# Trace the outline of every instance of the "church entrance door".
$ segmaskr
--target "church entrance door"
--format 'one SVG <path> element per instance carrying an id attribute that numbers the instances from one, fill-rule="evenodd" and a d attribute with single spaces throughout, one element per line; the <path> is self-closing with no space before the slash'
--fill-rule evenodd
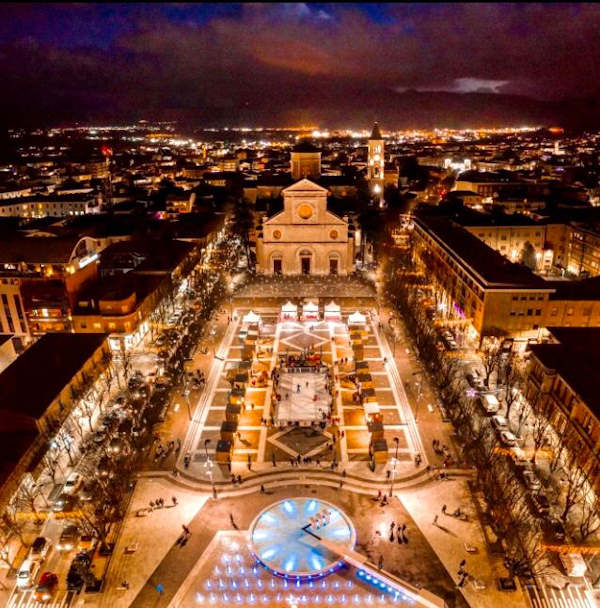
<path id="1" fill-rule="evenodd" d="M 338 273 L 338 262 L 337 258 L 330 258 L 329 263 L 329 273 L 332 275 L 337 275 Z"/>
<path id="2" fill-rule="evenodd" d="M 279 275 L 283 274 L 282 273 L 282 260 L 280 259 L 274 259 L 273 262 L 273 270 L 274 274 Z"/>
<path id="3" fill-rule="evenodd" d="M 303 275 L 310 275 L 310 271 L 311 259 L 310 257 L 301 257 L 301 270 Z"/>

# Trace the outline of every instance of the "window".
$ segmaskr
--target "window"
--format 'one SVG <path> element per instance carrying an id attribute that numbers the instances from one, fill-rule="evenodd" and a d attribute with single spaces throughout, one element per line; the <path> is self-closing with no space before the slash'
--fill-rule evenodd
<path id="1" fill-rule="evenodd" d="M 512 296 L 512 300 L 515 301 L 519 300 L 518 299 L 518 296 Z"/>
<path id="2" fill-rule="evenodd" d="M 542 313 L 541 309 L 536 309 L 535 312 L 535 316 L 541 316 L 541 311 Z"/>
<path id="3" fill-rule="evenodd" d="M 574 311 L 573 307 L 568 307 L 567 310 L 567 316 L 572 316 Z"/>
<path id="4" fill-rule="evenodd" d="M 551 310 L 551 316 L 557 316 L 558 312 L 558 308 L 557 307 L 553 307 Z"/>
<path id="5" fill-rule="evenodd" d="M 533 309 L 527 309 L 527 316 L 533 316 Z"/>
<path id="6" fill-rule="evenodd" d="M 590 305 L 589 307 L 585 307 L 583 310 L 583 314 L 586 316 L 591 316 L 592 311 L 592 307 Z"/>
<path id="7" fill-rule="evenodd" d="M 516 312 L 514 311 L 512 311 L 508 314 L 510 314 L 510 316 L 516 316 Z"/>
<path id="8" fill-rule="evenodd" d="M 87 327 L 87 323 L 83 322 L 81 322 L 81 325 L 80 325 L 82 329 L 86 329 Z"/>
<path id="9" fill-rule="evenodd" d="M 521 296 L 520 300 L 522 301 L 526 301 L 527 297 L 526 299 L 526 296 Z"/>

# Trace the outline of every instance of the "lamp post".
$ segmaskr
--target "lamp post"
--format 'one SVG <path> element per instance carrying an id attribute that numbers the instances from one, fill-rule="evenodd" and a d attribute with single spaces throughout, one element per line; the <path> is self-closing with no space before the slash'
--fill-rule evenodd
<path id="1" fill-rule="evenodd" d="M 395 476 L 396 466 L 398 458 L 399 440 L 397 436 L 393 438 L 393 439 L 396 445 L 395 456 L 393 459 L 392 482 L 391 480 L 391 483 L 389 496 L 392 497 L 393 495 L 393 491 Z"/>
<path id="2" fill-rule="evenodd" d="M 208 449 L 207 450 L 208 445 L 211 441 L 211 439 L 209 438 L 204 441 L 205 454 L 208 463 L 209 460 Z"/>

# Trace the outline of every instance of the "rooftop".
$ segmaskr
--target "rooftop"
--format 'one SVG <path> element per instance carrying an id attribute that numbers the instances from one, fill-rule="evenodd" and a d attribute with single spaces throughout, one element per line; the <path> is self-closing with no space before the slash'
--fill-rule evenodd
<path id="1" fill-rule="evenodd" d="M 21 430 L 23 417 L 36 420 L 40 419 L 48 407 L 106 339 L 106 334 L 95 334 L 49 333 L 44 335 L 21 355 L 0 374 L 0 393 L 2 397 L 2 404 L 0 408 L 2 422 L 0 428 Z"/>
<path id="2" fill-rule="evenodd" d="M 523 265 L 511 262 L 498 252 L 489 247 L 474 235 L 447 218 L 436 217 L 421 213 L 416 219 L 417 223 L 429 233 L 450 253 L 461 260 L 465 269 L 479 276 L 480 280 L 485 287 L 525 289 L 542 289 L 547 290 L 552 288 L 544 280 L 534 274 L 530 269 Z"/>
<path id="3" fill-rule="evenodd" d="M 380 131 L 378 122 L 375 122 L 369 139 L 372 140 L 379 140 L 383 139 Z"/>
<path id="4" fill-rule="evenodd" d="M 5 240 L 0 248 L 0 263 L 17 263 L 21 262 L 30 263 L 60 263 L 65 264 L 70 261 L 74 249 L 80 238 L 79 236 L 68 236 L 64 237 L 18 237 Z"/>
<path id="5" fill-rule="evenodd" d="M 600 395 L 597 384 L 597 361 L 600 354 L 600 328 L 547 327 L 548 330 L 558 343 L 538 344 L 530 345 L 529 349 L 544 366 L 555 371 L 561 376 L 574 392 L 576 392 L 596 416 L 600 417 Z"/>

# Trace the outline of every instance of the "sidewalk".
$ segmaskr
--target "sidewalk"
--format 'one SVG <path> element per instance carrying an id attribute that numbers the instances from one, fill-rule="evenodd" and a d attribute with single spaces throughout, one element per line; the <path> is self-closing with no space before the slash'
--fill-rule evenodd
<path id="1" fill-rule="evenodd" d="M 457 574 L 460 561 L 466 559 L 466 569 L 471 576 L 485 584 L 485 590 L 476 590 L 471 579 L 462 589 L 463 595 L 468 604 L 474 608 L 497 608 L 503 605 L 509 605 L 513 608 L 528 607 L 523 591 L 519 584 L 517 592 L 503 592 L 498 590 L 496 583 L 498 577 L 507 576 L 500 557 L 495 557 L 489 554 L 480 522 L 476 517 L 476 509 L 466 481 L 461 479 L 454 479 L 447 481 L 432 482 L 423 487 L 408 489 L 400 494 L 399 498 L 454 581 L 460 580 Z M 453 512 L 458 506 L 469 515 L 469 522 L 464 522 L 450 515 L 441 514 L 441 506 L 447 504 L 448 512 Z M 471 554 L 466 551 L 465 544 L 475 547 L 478 552 Z M 432 522 L 437 513 L 438 517 L 437 525 Z"/>
<path id="2" fill-rule="evenodd" d="M 88 594 L 84 596 L 84 605 L 99 608 L 112 608 L 129 606 L 182 532 L 182 524 L 188 524 L 205 504 L 207 496 L 194 491 L 185 490 L 174 486 L 167 480 L 139 479 L 111 560 L 104 587 L 105 591 L 100 594 Z M 154 510 L 144 517 L 136 517 L 137 510 L 148 507 L 150 501 L 161 497 L 165 500 L 165 507 Z M 135 552 L 126 554 L 124 549 L 132 544 L 137 545 Z M 119 589 L 120 585 L 125 579 L 130 585 L 128 590 Z M 177 506 L 172 506 L 172 495 L 178 499 Z"/>

